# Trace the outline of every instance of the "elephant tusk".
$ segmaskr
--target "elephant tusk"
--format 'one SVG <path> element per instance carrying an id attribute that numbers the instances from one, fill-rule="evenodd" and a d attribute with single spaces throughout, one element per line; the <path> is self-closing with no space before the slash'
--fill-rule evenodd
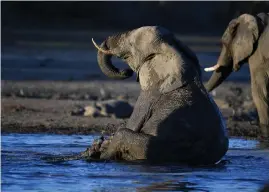
<path id="1" fill-rule="evenodd" d="M 97 45 L 93 39 L 92 37 L 92 41 L 95 47 L 100 51 L 105 54 L 112 55 L 113 55 L 112 51 L 108 50 L 105 50 L 101 48 Z"/>
<path id="2" fill-rule="evenodd" d="M 217 64 L 213 66 L 208 68 L 204 68 L 204 71 L 208 72 L 217 70 L 220 66 L 218 65 L 220 64 Z"/>

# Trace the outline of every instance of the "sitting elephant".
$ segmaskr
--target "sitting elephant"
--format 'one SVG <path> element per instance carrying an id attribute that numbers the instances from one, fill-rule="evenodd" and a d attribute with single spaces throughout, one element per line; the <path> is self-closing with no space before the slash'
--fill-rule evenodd
<path id="1" fill-rule="evenodd" d="M 159 26 L 146 26 L 108 37 L 99 47 L 92 39 L 95 46 L 98 50 L 98 63 L 103 73 L 109 77 L 116 79 L 125 79 L 132 76 L 133 71 L 137 73 L 137 81 L 140 83 L 141 91 L 132 114 L 125 127 L 118 128 L 110 142 L 100 155 L 100 159 L 135 160 L 144 160 L 151 163 L 176 163 L 199 164 L 210 164 L 215 163 L 223 157 L 228 149 L 228 139 L 225 125 L 221 114 L 217 106 L 206 90 L 201 79 L 201 69 L 196 55 L 186 46 L 181 42 L 168 30 Z M 120 70 L 111 64 L 111 56 L 115 56 L 123 60 L 129 65 L 131 69 Z"/>
<path id="2" fill-rule="evenodd" d="M 205 69 L 205 71 L 215 71 L 206 85 L 207 90 L 211 91 L 221 84 L 229 75 L 233 71 L 238 71 L 244 62 L 248 62 L 250 68 L 252 97 L 257 109 L 262 136 L 269 139 L 269 25 L 268 27 L 269 19 L 269 13 L 259 13 L 256 17 L 248 14 L 244 14 L 231 21 L 228 26 L 222 37 L 222 49 L 217 63 L 215 66 Z"/>

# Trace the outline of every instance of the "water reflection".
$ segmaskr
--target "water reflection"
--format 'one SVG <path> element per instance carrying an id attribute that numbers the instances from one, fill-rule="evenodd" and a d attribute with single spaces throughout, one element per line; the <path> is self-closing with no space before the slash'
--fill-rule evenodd
<path id="1" fill-rule="evenodd" d="M 243 150 L 250 149 L 256 149 L 258 148 L 260 143 L 256 140 L 248 140 L 236 138 L 231 138 L 233 139 L 230 139 L 229 143 L 229 147 L 230 151 L 232 149 L 245 149 Z"/>
<path id="2" fill-rule="evenodd" d="M 161 182 L 157 183 L 153 183 L 147 186 L 143 187 L 138 187 L 137 190 L 138 192 L 153 191 L 186 191 L 184 192 L 193 191 L 204 191 L 206 192 L 210 190 L 201 189 L 197 184 L 190 182 L 186 182 L 174 181 L 172 180 L 170 181 Z"/>

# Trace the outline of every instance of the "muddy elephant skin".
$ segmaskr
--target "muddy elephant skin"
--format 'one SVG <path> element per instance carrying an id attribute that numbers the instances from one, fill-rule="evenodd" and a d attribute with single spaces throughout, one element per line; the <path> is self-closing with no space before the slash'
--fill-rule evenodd
<path id="1" fill-rule="evenodd" d="M 98 62 L 101 69 L 108 77 L 119 79 L 124 79 L 130 77 L 133 73 L 129 71 L 131 70 L 137 74 L 137 81 L 140 83 L 141 91 L 131 116 L 127 123 L 126 127 L 118 129 L 115 133 L 113 138 L 107 148 L 100 156 L 101 159 L 140 160 L 144 160 L 151 163 L 167 163 L 210 164 L 218 161 L 226 154 L 228 147 L 228 139 L 224 122 L 221 114 L 217 106 L 206 90 L 202 83 L 200 66 L 196 55 L 186 46 L 180 41 L 168 30 L 159 26 L 145 26 L 109 37 L 99 46 L 92 40 L 98 51 Z M 113 66 L 111 59 L 112 56 L 120 58 L 132 69 L 120 70 Z"/>

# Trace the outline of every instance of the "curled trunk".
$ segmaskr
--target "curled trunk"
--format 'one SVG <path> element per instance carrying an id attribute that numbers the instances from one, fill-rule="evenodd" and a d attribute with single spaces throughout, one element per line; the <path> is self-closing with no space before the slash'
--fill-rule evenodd
<path id="1" fill-rule="evenodd" d="M 98 64 L 103 73 L 107 76 L 114 79 L 120 79 L 122 80 L 130 77 L 133 75 L 133 71 L 130 69 L 119 70 L 119 69 L 112 65 L 111 59 L 113 55 L 109 54 L 106 54 L 99 50 L 98 53 L 97 57 L 98 61 Z M 106 44 L 106 41 L 105 41 L 101 44 L 100 48 L 101 48 L 104 50 L 108 50 L 108 48 Z"/>

